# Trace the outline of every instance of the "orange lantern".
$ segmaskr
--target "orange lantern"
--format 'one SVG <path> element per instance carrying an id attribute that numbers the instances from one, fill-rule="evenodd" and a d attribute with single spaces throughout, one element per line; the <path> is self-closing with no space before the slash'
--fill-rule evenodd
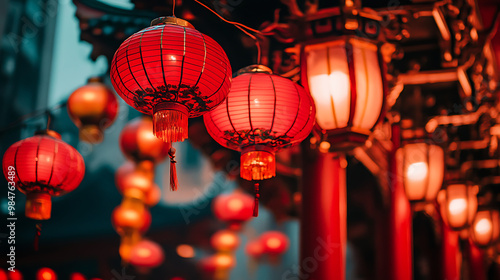
<path id="1" fill-rule="evenodd" d="M 329 141 L 331 150 L 348 150 L 359 145 L 363 145 L 371 132 L 382 116 L 385 97 L 387 90 L 385 75 L 385 65 L 380 52 L 381 40 L 380 23 L 372 17 L 364 17 L 367 13 L 355 15 L 360 19 L 349 21 L 355 25 L 342 24 L 344 20 L 339 9 L 323 9 L 305 18 L 305 22 L 301 21 L 295 22 L 297 30 L 304 30 L 299 38 L 301 49 L 301 80 L 305 88 L 309 90 L 316 104 L 316 131 L 321 133 L 321 141 Z M 358 21 L 363 23 L 358 27 Z"/>
<path id="2" fill-rule="evenodd" d="M 477 211 L 477 194 L 480 187 L 464 183 L 454 183 L 449 185 L 438 193 L 438 197 L 437 199 L 440 206 L 441 217 L 445 223 L 452 229 L 457 231 L 469 227 L 472 223 Z"/>
<path id="3" fill-rule="evenodd" d="M 236 266 L 236 261 L 234 257 L 232 255 L 224 253 L 217 253 L 213 255 L 205 258 L 200 261 L 201 265 L 204 270 L 210 272 L 226 272 Z M 219 273 L 222 274 L 226 274 L 224 273 Z"/>
<path id="4" fill-rule="evenodd" d="M 254 198 L 244 193 L 238 192 L 234 192 L 234 193 L 218 195 L 214 200 L 213 205 L 213 211 L 216 217 L 221 220 L 230 223 L 230 228 L 234 230 L 238 230 L 241 226 L 242 223 L 250 219 L 253 215 Z"/>
<path id="5" fill-rule="evenodd" d="M 140 272 L 146 274 L 150 269 L 160 266 L 164 259 L 164 254 L 163 250 L 157 243 L 147 240 L 142 240 L 133 247 L 131 253 L 130 260 L 130 264 L 134 265 Z"/>
<path id="6" fill-rule="evenodd" d="M 236 250 L 239 245 L 240 241 L 238 236 L 234 231 L 228 230 L 221 230 L 212 235 L 211 240 L 211 244 L 214 249 L 220 252 L 228 252 Z"/>
<path id="7" fill-rule="evenodd" d="M 142 233 L 146 232 L 149 227 L 151 223 L 151 215 L 148 210 L 142 208 L 131 207 L 127 205 L 122 204 L 117 207 L 113 210 L 112 217 L 112 223 L 114 228 L 120 235 L 124 235 L 130 232 L 135 231 Z"/>
<path id="8" fill-rule="evenodd" d="M 151 172 L 144 171 L 141 167 L 130 161 L 128 161 L 116 170 L 115 177 L 115 183 L 120 193 L 129 198 L 135 198 L 140 200 L 150 207 L 155 206 L 161 199 L 161 190 L 159 186 L 153 182 L 154 178 Z"/>
<path id="9" fill-rule="evenodd" d="M 39 280 L 57 280 L 57 276 L 53 270 L 49 268 L 42 268 L 37 272 L 36 277 L 36 279 Z"/>
<path id="10" fill-rule="evenodd" d="M 262 234 L 260 238 L 260 242 L 262 243 L 264 253 L 275 256 L 280 255 L 284 253 L 288 250 L 289 246 L 289 241 L 288 237 L 284 234 L 278 231 L 269 231 Z"/>
<path id="11" fill-rule="evenodd" d="M 482 209 L 477 212 L 475 219 L 472 224 L 471 231 L 471 236 L 476 245 L 483 248 L 488 247 L 495 244 L 499 240 L 500 234 L 500 212 L 495 209 Z"/>
<path id="12" fill-rule="evenodd" d="M 436 145 L 418 142 L 420 143 L 409 143 L 404 145 L 397 151 L 396 156 L 399 165 L 402 170 L 404 187 L 408 198 L 411 202 L 422 201 L 432 201 L 436 198 L 437 194 L 440 189 L 443 182 L 444 172 L 444 152 L 442 148 Z"/>
<path id="13" fill-rule="evenodd" d="M 111 125 L 116 118 L 118 111 L 118 104 L 117 99 L 112 91 L 103 83 L 101 78 L 94 77 L 89 79 L 87 84 L 74 91 L 70 96 L 67 103 L 67 107 L 68 113 L 71 119 L 80 130 L 80 139 L 90 143 L 100 143 L 103 139 L 103 130 Z"/>

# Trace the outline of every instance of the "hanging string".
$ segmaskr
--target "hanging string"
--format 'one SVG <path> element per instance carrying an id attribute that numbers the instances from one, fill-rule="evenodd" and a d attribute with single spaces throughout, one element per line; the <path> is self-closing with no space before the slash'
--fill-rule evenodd
<path id="1" fill-rule="evenodd" d="M 258 217 L 259 209 L 259 200 L 260 196 L 259 189 L 259 183 L 255 183 L 254 186 L 254 198 L 255 196 L 254 203 L 253 216 L 256 217 Z"/>
<path id="2" fill-rule="evenodd" d="M 35 231 L 34 246 L 34 250 L 37 251 L 39 250 L 39 241 L 41 234 L 41 224 L 39 223 L 38 222 L 35 226 Z"/>
<path id="3" fill-rule="evenodd" d="M 46 112 L 50 112 L 49 113 L 66 106 L 68 102 L 64 101 L 50 108 L 37 110 L 22 116 L 15 121 L 11 123 L 5 127 L 0 129 L 0 134 L 1 134 L 9 130 L 14 128 L 20 124 L 30 119 L 42 116 L 48 113 Z"/>
<path id="4" fill-rule="evenodd" d="M 177 17 L 175 15 L 176 1 L 177 0 L 172 0 L 173 3 L 172 14 L 173 17 Z"/>
<path id="5" fill-rule="evenodd" d="M 46 131 L 50 130 L 51 116 L 50 111 L 47 110 L 46 113 L 47 117 L 46 130 Z"/>
<path id="6" fill-rule="evenodd" d="M 255 40 L 257 49 L 257 64 L 260 64 L 261 58 L 261 48 L 260 43 L 257 37 L 248 32 L 250 31 L 259 34 L 264 35 L 261 31 L 251 28 L 243 24 L 225 19 L 225 18 L 220 15 L 206 5 L 202 3 L 198 0 L 193 0 L 210 11 L 218 17 L 225 22 L 233 25 L 239 29 L 252 39 Z"/>
<path id="7" fill-rule="evenodd" d="M 178 181 L 177 177 L 175 155 L 176 149 L 172 147 L 171 147 L 169 151 L 170 163 L 170 183 L 171 191 L 177 191 L 178 187 Z"/>

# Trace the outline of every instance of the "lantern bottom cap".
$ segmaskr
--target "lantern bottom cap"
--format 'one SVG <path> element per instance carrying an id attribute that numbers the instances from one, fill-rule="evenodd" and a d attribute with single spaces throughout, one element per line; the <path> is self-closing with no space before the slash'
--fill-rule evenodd
<path id="1" fill-rule="evenodd" d="M 80 128 L 79 135 L 80 140 L 81 140 L 88 143 L 97 144 L 102 142 L 103 140 L 103 131 L 96 125 L 85 125 Z"/>
<path id="2" fill-rule="evenodd" d="M 25 208 L 25 213 L 26 217 L 37 220 L 46 220 L 50 219 L 51 215 L 51 195 L 44 193 L 28 193 Z"/>
<path id="3" fill-rule="evenodd" d="M 245 152 L 241 155 L 241 161 L 240 174 L 243 179 L 250 180 L 262 180 L 271 178 L 276 176 L 276 167 L 275 156 L 273 152 L 265 150 L 255 150 L 251 151 Z"/>
<path id="4" fill-rule="evenodd" d="M 156 137 L 163 140 L 165 142 L 179 142 L 183 141 L 188 138 L 188 117 L 189 119 L 187 108 L 183 105 L 175 103 L 161 103 L 156 106 L 154 110 L 153 121 L 153 132 Z"/>

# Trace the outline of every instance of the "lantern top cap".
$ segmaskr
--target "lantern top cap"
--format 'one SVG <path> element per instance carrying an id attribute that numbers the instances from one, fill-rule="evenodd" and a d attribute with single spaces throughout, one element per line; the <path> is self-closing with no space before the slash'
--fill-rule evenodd
<path id="1" fill-rule="evenodd" d="M 56 131 L 47 129 L 48 130 L 40 130 L 35 132 L 34 135 L 48 136 L 53 138 L 61 140 L 61 135 L 57 132 Z"/>
<path id="2" fill-rule="evenodd" d="M 175 17 L 169 16 L 165 16 L 167 17 L 159 17 L 151 21 L 151 26 L 168 24 L 173 25 L 192 28 L 194 29 L 194 27 L 192 24 L 185 20 Z"/>
<path id="3" fill-rule="evenodd" d="M 258 64 L 254 64 L 243 68 L 241 69 L 237 72 L 237 76 L 240 75 L 247 73 L 262 73 L 273 74 L 272 70 L 268 67 L 263 65 Z"/>
<path id="4" fill-rule="evenodd" d="M 88 78 L 87 83 L 103 83 L 103 81 L 102 77 L 96 76 Z"/>

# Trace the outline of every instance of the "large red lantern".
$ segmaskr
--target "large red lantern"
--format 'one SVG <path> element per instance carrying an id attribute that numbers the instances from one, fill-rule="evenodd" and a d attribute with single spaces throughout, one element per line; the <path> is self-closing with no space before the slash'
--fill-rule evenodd
<path id="1" fill-rule="evenodd" d="M 252 65 L 239 71 L 237 77 L 233 80 L 231 90 L 226 100 L 220 105 L 203 117 L 209 134 L 220 144 L 228 148 L 242 152 L 240 172 L 241 177 L 247 180 L 261 180 L 274 177 L 276 173 L 275 153 L 278 149 L 292 146 L 299 143 L 307 137 L 311 131 L 314 124 L 315 110 L 313 99 L 303 88 L 290 80 L 277 75 L 273 75 L 270 69 L 261 65 Z"/>
<path id="2" fill-rule="evenodd" d="M 123 42 L 113 57 L 110 69 L 111 80 L 116 91 L 128 104 L 141 112 L 153 116 L 154 126 L 154 135 L 166 142 L 173 142 L 182 141 L 188 137 L 187 121 L 189 117 L 198 117 L 219 104 L 224 100 L 229 90 L 232 72 L 229 61 L 223 49 L 211 38 L 199 32 L 189 22 L 173 17 L 162 17 L 152 21 L 151 26 L 136 33 Z"/>
<path id="3" fill-rule="evenodd" d="M 87 142 L 94 143 L 98 143 L 102 141 L 103 137 L 103 130 L 111 125 L 116 118 L 118 111 L 118 104 L 117 99 L 112 91 L 103 83 L 101 78 L 95 77 L 89 79 L 88 83 L 74 91 L 70 96 L 67 103 L 67 107 L 68 113 L 71 119 L 80 130 L 80 139 Z"/>
<path id="4" fill-rule="evenodd" d="M 8 148 L 3 157 L 3 172 L 9 183 L 9 189 L 15 186 L 23 193 L 27 195 L 26 208 L 26 216 L 33 219 L 40 220 L 46 220 L 50 218 L 51 214 L 51 197 L 63 195 L 76 189 L 82 180 L 85 172 L 85 167 L 83 159 L 76 149 L 61 140 L 51 136 L 45 135 L 35 135 L 35 136 L 19 141 Z"/>
<path id="5" fill-rule="evenodd" d="M 253 213 L 253 207 L 254 201 L 252 197 L 244 193 L 238 192 L 227 194 L 221 194 L 217 196 L 214 200 L 213 205 L 213 211 L 215 216 L 220 220 L 230 223 L 230 228 L 236 230 L 240 228 L 242 223 L 248 220 L 252 217 Z"/>
<path id="6" fill-rule="evenodd" d="M 477 211 L 477 194 L 479 189 L 477 185 L 472 185 L 465 183 L 452 183 L 438 193 L 437 201 L 440 205 L 440 211 L 443 221 L 452 229 L 457 231 L 469 227 L 472 223 Z"/>
<path id="7" fill-rule="evenodd" d="M 214 249 L 220 252 L 230 252 L 236 250 L 240 243 L 239 237 L 238 236 L 234 231 L 228 230 L 220 230 L 215 233 L 211 238 L 211 244 Z"/>
<path id="8" fill-rule="evenodd" d="M 142 240 L 134 246 L 131 251 L 130 264 L 134 265 L 139 271 L 143 273 L 147 273 L 151 269 L 161 265 L 164 259 L 164 254 L 163 250 L 157 243 L 147 240 Z"/>

